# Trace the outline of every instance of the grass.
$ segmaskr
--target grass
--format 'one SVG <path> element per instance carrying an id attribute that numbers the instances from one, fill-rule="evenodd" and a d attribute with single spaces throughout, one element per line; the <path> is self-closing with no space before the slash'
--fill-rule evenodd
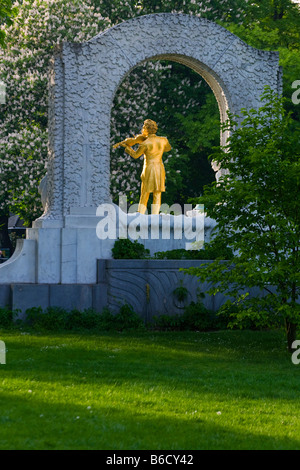
<path id="1" fill-rule="evenodd" d="M 300 366 L 294 365 L 285 349 L 284 334 L 278 331 L 157 332 L 151 331 L 111 332 L 102 334 L 58 333 L 26 333 L 18 331 L 0 330 L 0 339 L 4 341 L 7 349 L 6 364 L 0 365 L 0 448 L 4 450 L 91 449 L 114 450 L 176 450 L 258 449 L 263 450 L 300 449 L 300 404 L 299 400 Z"/>

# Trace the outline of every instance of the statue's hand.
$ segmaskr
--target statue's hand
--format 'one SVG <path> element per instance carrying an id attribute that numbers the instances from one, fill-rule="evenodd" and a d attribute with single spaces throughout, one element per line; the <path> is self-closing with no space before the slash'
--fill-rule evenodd
<path id="1" fill-rule="evenodd" d="M 129 146 L 123 141 L 121 142 L 120 142 L 116 144 L 113 145 L 114 150 L 115 149 L 119 147 L 120 146 L 127 148 Z"/>

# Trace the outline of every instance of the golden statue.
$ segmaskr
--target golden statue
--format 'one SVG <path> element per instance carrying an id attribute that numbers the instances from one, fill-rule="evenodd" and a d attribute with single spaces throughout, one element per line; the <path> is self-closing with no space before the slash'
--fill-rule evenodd
<path id="1" fill-rule="evenodd" d="M 157 129 L 157 123 L 147 118 L 144 122 L 142 133 L 133 138 L 128 138 L 121 142 L 114 145 L 113 148 L 123 146 L 129 155 L 136 159 L 143 155 L 144 155 L 144 164 L 141 176 L 142 183 L 141 186 L 141 194 L 138 208 L 138 212 L 145 214 L 150 193 L 153 192 L 153 197 L 152 214 L 159 214 L 161 203 L 161 192 L 165 192 L 165 171 L 162 159 L 163 153 L 171 150 L 171 147 L 166 137 L 161 137 L 156 135 Z M 137 144 L 140 144 L 136 152 L 131 147 Z"/>

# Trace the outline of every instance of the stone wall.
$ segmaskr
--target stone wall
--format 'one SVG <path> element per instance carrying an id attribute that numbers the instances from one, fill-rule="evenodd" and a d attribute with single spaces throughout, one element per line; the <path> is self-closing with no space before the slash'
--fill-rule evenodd
<path id="1" fill-rule="evenodd" d="M 190 267 L 198 267 L 204 263 L 209 263 L 213 261 L 195 260 L 122 260 L 98 260 L 98 283 L 106 288 L 107 307 L 112 311 L 117 312 L 124 303 L 130 304 L 141 317 L 150 322 L 154 316 L 167 315 L 175 315 L 183 313 L 184 307 L 192 302 L 197 302 L 200 293 L 205 293 L 210 286 L 207 282 L 201 283 L 197 277 L 186 274 L 179 270 Z M 205 306 L 213 312 L 217 312 L 222 304 L 229 298 L 220 293 L 214 296 L 207 294 L 201 300 Z M 173 290 L 181 286 L 187 288 L 187 298 L 183 301 L 179 301 Z M 260 289 L 250 289 L 251 295 L 260 295 Z"/>
<path id="2" fill-rule="evenodd" d="M 41 307 L 45 309 L 49 307 L 61 307 L 69 311 L 75 308 L 82 310 L 92 308 L 101 313 L 104 307 L 108 307 L 112 312 L 117 313 L 122 305 L 126 303 L 132 306 L 135 312 L 146 321 L 151 321 L 154 316 L 167 315 L 175 315 L 183 313 L 184 308 L 193 301 L 197 302 L 199 293 L 205 293 L 209 286 L 209 283 L 200 283 L 197 277 L 184 274 L 180 269 L 192 266 L 197 267 L 204 263 L 209 263 L 213 261 L 194 260 L 124 260 L 105 259 L 97 261 L 97 284 L 35 284 L 21 283 L 0 285 L 0 307 L 8 306 L 20 311 L 19 318 L 25 318 L 26 309 L 33 307 Z M 222 294 L 211 296 L 207 294 L 201 300 L 206 307 L 216 313 L 220 307 L 228 298 Z M 174 293 L 175 289 L 180 286 L 187 288 L 187 298 L 181 302 Z M 250 289 L 251 295 L 260 295 L 261 291 L 257 289 Z"/>
<path id="3" fill-rule="evenodd" d="M 77 308 L 81 310 L 92 308 L 101 313 L 104 307 L 108 307 L 115 314 L 124 303 L 130 304 L 140 317 L 149 321 L 155 315 L 167 314 L 171 315 L 183 313 L 184 306 L 193 301 L 197 301 L 197 294 L 206 290 L 208 284 L 199 284 L 197 277 L 186 275 L 178 269 L 190 266 L 198 266 L 204 261 L 152 260 L 121 260 L 105 259 L 97 261 L 97 284 L 37 284 L 19 283 L 8 285 L 0 285 L 0 307 L 7 305 L 20 311 L 20 318 L 24 318 L 27 308 L 38 307 L 45 309 L 52 306 L 61 307 L 67 310 Z M 205 295 L 204 304 L 211 310 L 216 311 L 225 299 L 222 295 L 212 297 Z M 181 285 L 187 287 L 188 295 L 184 302 L 179 302 L 174 294 L 174 290 Z"/>

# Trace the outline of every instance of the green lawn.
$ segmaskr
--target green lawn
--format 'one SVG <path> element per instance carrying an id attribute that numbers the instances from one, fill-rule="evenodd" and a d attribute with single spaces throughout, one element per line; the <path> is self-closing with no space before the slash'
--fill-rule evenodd
<path id="1" fill-rule="evenodd" d="M 135 450 L 258 449 L 300 449 L 300 365 L 294 365 L 285 349 L 285 338 L 282 332 L 232 331 L 202 332 L 163 332 L 143 331 L 99 334 L 27 333 L 0 330 L 0 338 L 7 345 L 6 364 L 0 364 L 0 449 L 72 449 Z"/>

